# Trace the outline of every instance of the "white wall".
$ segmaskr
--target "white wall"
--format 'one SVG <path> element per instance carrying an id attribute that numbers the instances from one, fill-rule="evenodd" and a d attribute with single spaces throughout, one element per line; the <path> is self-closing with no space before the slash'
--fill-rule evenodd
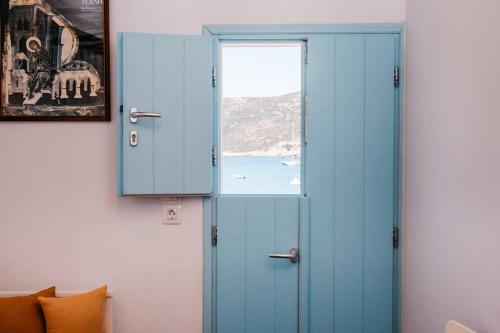
<path id="1" fill-rule="evenodd" d="M 119 333 L 155 332 L 196 333 L 201 331 L 202 311 L 202 238 L 201 200 L 193 199 L 184 202 L 184 224 L 180 226 L 161 226 L 159 199 L 144 199 L 118 198 L 115 194 L 115 127 L 114 123 L 0 123 L 0 290 L 33 290 L 55 283 L 59 289 L 72 290 L 90 289 L 107 282 L 115 292 L 115 325 Z M 114 59 L 115 33 L 121 31 L 199 34 L 203 23 L 334 23 L 403 22 L 405 17 L 405 0 L 264 0 L 246 1 L 224 0 L 113 0 L 110 4 L 112 59 Z"/>
<path id="2" fill-rule="evenodd" d="M 406 197 L 404 294 L 403 321 L 404 333 L 441 333 L 447 320 L 456 319 L 483 333 L 500 333 L 500 74 L 500 2 L 496 0 L 469 1 L 465 0 L 408 0 L 408 44 L 406 144 Z"/>

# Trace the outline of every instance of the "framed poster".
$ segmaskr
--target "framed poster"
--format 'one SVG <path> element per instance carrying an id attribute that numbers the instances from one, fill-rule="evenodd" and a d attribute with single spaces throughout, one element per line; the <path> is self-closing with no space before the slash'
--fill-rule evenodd
<path id="1" fill-rule="evenodd" d="M 0 120 L 86 120 L 110 120 L 110 96 L 108 0 L 0 0 L 1 45 Z"/>

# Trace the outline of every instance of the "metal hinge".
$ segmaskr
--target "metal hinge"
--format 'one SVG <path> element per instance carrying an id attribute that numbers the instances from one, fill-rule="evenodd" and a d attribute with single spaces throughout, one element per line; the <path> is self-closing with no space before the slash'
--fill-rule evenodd
<path id="1" fill-rule="evenodd" d="M 394 85 L 395 87 L 399 87 L 400 85 L 400 69 L 397 65 L 394 69 Z"/>
<path id="2" fill-rule="evenodd" d="M 398 248 L 399 246 L 400 239 L 399 232 L 399 228 L 396 226 L 394 226 L 393 229 L 393 244 L 394 248 Z"/>
<path id="3" fill-rule="evenodd" d="M 212 69 L 212 87 L 216 87 L 217 85 L 217 71 L 215 66 L 213 66 Z"/>
<path id="4" fill-rule="evenodd" d="M 217 244 L 218 238 L 217 231 L 217 227 L 216 225 L 212 225 L 211 230 L 211 240 L 212 246 L 216 246 Z"/>
<path id="5" fill-rule="evenodd" d="M 306 40 L 305 47 L 305 64 L 308 64 L 308 45 Z"/>
<path id="6" fill-rule="evenodd" d="M 120 113 L 123 113 L 123 105 L 120 105 Z"/>
<path id="7" fill-rule="evenodd" d="M 215 145 L 213 145 L 212 148 L 212 158 L 211 156 L 212 162 L 212 166 L 216 166 L 217 164 L 217 153 Z"/>
<path id="8" fill-rule="evenodd" d="M 305 95 L 304 98 L 304 143 L 307 143 L 308 133 L 308 120 L 309 114 L 308 116 L 309 109 L 308 105 L 309 103 L 308 99 L 308 95 Z"/>

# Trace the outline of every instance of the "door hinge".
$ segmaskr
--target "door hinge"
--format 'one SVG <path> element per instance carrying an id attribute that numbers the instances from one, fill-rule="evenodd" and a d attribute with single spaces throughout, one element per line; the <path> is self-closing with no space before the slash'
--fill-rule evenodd
<path id="1" fill-rule="evenodd" d="M 123 113 L 123 109 L 124 109 L 123 105 L 120 105 L 120 113 Z"/>
<path id="2" fill-rule="evenodd" d="M 216 166 L 217 164 L 217 153 L 215 145 L 213 145 L 212 148 L 212 153 L 211 157 L 212 161 L 212 166 Z"/>
<path id="3" fill-rule="evenodd" d="M 394 85 L 395 87 L 399 87 L 400 85 L 400 69 L 397 65 L 394 69 Z"/>
<path id="4" fill-rule="evenodd" d="M 217 85 L 217 71 L 215 66 L 213 66 L 212 69 L 212 87 L 216 87 Z"/>
<path id="5" fill-rule="evenodd" d="M 308 64 L 308 45 L 306 40 L 305 45 L 305 64 Z"/>
<path id="6" fill-rule="evenodd" d="M 217 244 L 218 238 L 217 231 L 217 227 L 216 225 L 212 225 L 211 230 L 211 240 L 212 246 L 216 246 Z"/>
<path id="7" fill-rule="evenodd" d="M 308 128 L 309 106 L 308 95 L 305 95 L 304 98 L 304 143 L 307 143 L 308 133 Z"/>
<path id="8" fill-rule="evenodd" d="M 393 247 L 398 249 L 400 241 L 399 228 L 396 226 L 394 226 L 393 229 Z"/>

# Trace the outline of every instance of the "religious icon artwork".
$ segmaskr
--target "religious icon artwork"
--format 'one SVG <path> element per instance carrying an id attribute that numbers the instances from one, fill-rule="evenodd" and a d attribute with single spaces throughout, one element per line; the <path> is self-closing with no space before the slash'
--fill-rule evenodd
<path id="1" fill-rule="evenodd" d="M 1 45 L 0 120 L 110 120 L 108 9 L 107 0 L 0 0 Z"/>

